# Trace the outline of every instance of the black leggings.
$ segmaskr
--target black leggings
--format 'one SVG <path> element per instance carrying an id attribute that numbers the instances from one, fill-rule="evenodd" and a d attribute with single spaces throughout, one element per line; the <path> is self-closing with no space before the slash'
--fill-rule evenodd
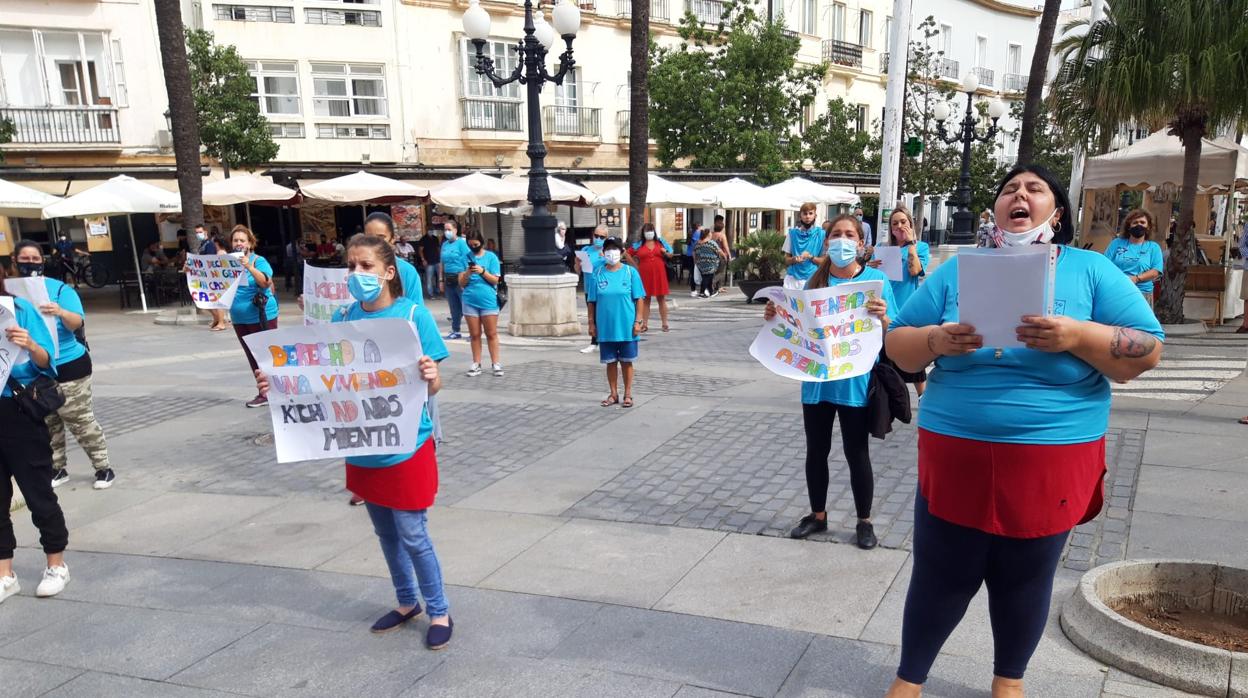
<path id="1" fill-rule="evenodd" d="M 914 516 L 913 569 L 903 616 L 902 649 L 898 677 L 912 683 L 923 684 L 940 649 L 960 621 L 982 582 L 988 587 L 988 603 L 994 642 L 994 674 L 1003 678 L 1021 679 L 1047 624 L 1054 574 L 1069 532 L 1033 539 L 1008 538 L 953 524 L 929 514 L 925 498 L 917 495 Z"/>
<path id="2" fill-rule="evenodd" d="M 816 513 L 825 511 L 829 481 L 828 457 L 830 453 L 834 420 L 839 414 L 843 449 L 848 463 L 851 485 L 858 518 L 870 519 L 873 497 L 874 480 L 868 445 L 869 432 L 867 407 L 851 407 L 825 402 L 803 405 L 803 417 L 807 448 L 805 467 L 811 510 Z"/>
<path id="3" fill-rule="evenodd" d="M 701 280 L 699 292 L 708 295 L 713 295 L 715 291 L 715 281 L 716 277 L 715 273 L 708 274 L 704 273 L 701 276 Z"/>
<path id="4" fill-rule="evenodd" d="M 16 541 L 9 511 L 13 493 L 11 482 L 15 482 L 23 495 L 32 520 L 40 533 L 40 541 L 45 554 L 63 553 L 67 545 L 68 534 L 65 520 L 52 486 L 52 451 L 46 423 L 28 417 L 17 409 L 17 402 L 12 397 L 0 397 L 0 561 L 13 558 Z"/>

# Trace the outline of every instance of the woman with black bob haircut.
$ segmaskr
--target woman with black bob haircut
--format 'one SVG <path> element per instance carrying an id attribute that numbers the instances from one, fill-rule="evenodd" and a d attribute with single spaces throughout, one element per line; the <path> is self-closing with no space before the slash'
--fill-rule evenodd
<path id="1" fill-rule="evenodd" d="M 401 257 L 396 257 L 398 272 L 398 277 L 401 281 L 403 289 L 402 295 L 411 300 L 417 305 L 423 305 L 424 298 L 420 273 L 411 263 Z M 397 244 L 395 225 L 392 217 L 384 212 L 377 211 L 370 214 L 366 217 L 362 234 L 380 237 L 393 247 Z"/>

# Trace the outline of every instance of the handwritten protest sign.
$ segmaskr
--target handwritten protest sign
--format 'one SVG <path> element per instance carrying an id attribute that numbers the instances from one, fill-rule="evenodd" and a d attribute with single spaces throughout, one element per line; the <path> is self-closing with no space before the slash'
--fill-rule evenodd
<path id="1" fill-rule="evenodd" d="M 881 297 L 883 281 L 864 281 L 811 290 L 791 290 L 772 286 L 758 292 L 756 298 L 766 297 L 776 305 L 777 315 L 765 324 L 751 345 L 749 354 L 777 375 L 806 382 L 822 382 L 852 378 L 870 372 L 883 345 L 883 328 L 878 319 L 868 314 L 866 308 L 868 301 Z"/>
<path id="2" fill-rule="evenodd" d="M 332 458 L 406 453 L 414 450 L 422 411 L 428 397 L 427 383 L 419 376 L 418 361 L 423 349 L 412 325 L 402 318 L 385 318 L 362 321 L 275 329 L 246 336 L 245 341 L 270 382 L 269 403 L 279 463 Z"/>
<path id="3" fill-rule="evenodd" d="M 187 255 L 187 282 L 191 297 L 196 307 L 203 309 L 216 309 L 221 310 L 230 308 L 241 278 L 245 271 L 240 258 L 228 255 Z"/>
<path id="4" fill-rule="evenodd" d="M 305 262 L 303 290 L 304 325 L 327 324 L 331 322 L 333 315 L 338 309 L 352 304 L 354 300 L 347 287 L 347 270 L 343 268 L 324 268 L 309 266 Z"/>
<path id="5" fill-rule="evenodd" d="M 14 302 L 12 298 L 0 296 L 0 386 L 6 383 L 14 366 L 26 361 L 26 351 L 9 341 L 5 330 L 10 327 L 19 326 L 17 322 Z"/>
<path id="6" fill-rule="evenodd" d="M 6 278 L 4 284 L 7 291 L 12 295 L 23 298 L 31 302 L 37 309 L 51 302 L 48 293 L 45 279 L 41 277 L 27 277 L 23 278 Z M 54 360 L 59 353 L 59 340 L 56 316 L 40 313 L 48 329 L 52 339 Z"/>

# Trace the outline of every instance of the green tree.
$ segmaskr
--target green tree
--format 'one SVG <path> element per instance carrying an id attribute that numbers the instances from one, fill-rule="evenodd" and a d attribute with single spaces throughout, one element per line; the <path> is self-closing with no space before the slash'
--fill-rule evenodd
<path id="1" fill-rule="evenodd" d="M 16 125 L 11 119 L 0 119 L 0 144 L 11 143 L 16 134 Z M 0 151 L 0 164 L 5 161 L 4 151 Z"/>
<path id="2" fill-rule="evenodd" d="M 900 191 L 918 194 L 915 208 L 921 226 L 925 201 L 929 195 L 940 195 L 951 191 L 956 186 L 960 165 L 960 148 L 945 143 L 937 137 L 933 110 L 939 101 L 952 102 L 955 95 L 952 89 L 940 80 L 939 69 L 944 52 L 933 48 L 932 41 L 940 32 L 933 16 L 928 16 L 917 26 L 923 41 L 911 41 L 909 45 L 908 75 L 903 114 L 903 141 L 916 136 L 923 144 L 923 153 L 917 157 L 902 157 L 900 165 Z"/>
<path id="3" fill-rule="evenodd" d="M 215 44 L 212 33 L 201 30 L 186 30 L 192 89 L 201 141 L 207 154 L 221 161 L 227 179 L 231 169 L 264 164 L 276 157 L 279 149 L 272 137 L 267 120 L 252 97 L 256 86 L 245 62 L 233 46 Z"/>
<path id="4" fill-rule="evenodd" d="M 826 66 L 800 66 L 796 60 L 801 40 L 786 31 L 782 21 L 760 17 L 749 0 L 725 3 L 722 20 L 714 27 L 703 26 L 692 13 L 686 12 L 679 29 L 683 42 L 678 48 L 665 48 L 652 45 L 649 87 L 651 132 L 658 145 L 658 162 L 669 168 L 677 159 L 689 158 L 697 168 L 744 168 L 753 170 L 764 184 L 787 178 L 793 161 L 800 155 L 800 141 L 794 137 L 804 109 L 813 102 Z"/>
<path id="5" fill-rule="evenodd" d="M 812 160 L 816 168 L 842 172 L 878 172 L 881 165 L 881 139 L 867 128 L 859 129 L 856 111 L 840 97 L 827 102 L 827 111 L 807 127 L 803 135 L 803 155 Z M 875 133 L 879 131 L 877 123 Z"/>
<path id="6" fill-rule="evenodd" d="M 1032 129 L 1033 155 L 1025 162 L 1043 166 L 1055 175 L 1067 190 L 1070 184 L 1070 175 L 1073 163 L 1073 144 L 1067 134 L 1051 119 L 1047 103 L 1042 101 L 1036 119 L 1036 127 Z M 1021 124 L 1024 102 L 1013 102 L 1011 106 L 1011 119 L 1017 126 L 1012 129 L 1006 129 L 1007 134 L 1022 135 L 1024 128 Z M 1016 162 L 1024 162 L 1020 156 Z M 1072 200 L 1075 192 L 1071 192 Z"/>
<path id="7" fill-rule="evenodd" d="M 1093 138 L 1110 133 L 1126 122 L 1167 122 L 1171 134 L 1181 138 L 1185 154 L 1178 229 L 1175 246 L 1169 257 L 1157 307 L 1158 317 L 1165 323 L 1182 322 L 1184 289 L 1189 261 L 1195 257 L 1195 237 L 1192 228 L 1203 138 L 1224 128 L 1243 125 L 1248 119 L 1248 0 L 1116 0 L 1108 5 L 1104 18 L 1094 23 L 1084 19 L 1066 26 L 1067 35 L 1055 48 L 1062 62 L 1049 96 L 1054 116 L 1067 130 Z"/>

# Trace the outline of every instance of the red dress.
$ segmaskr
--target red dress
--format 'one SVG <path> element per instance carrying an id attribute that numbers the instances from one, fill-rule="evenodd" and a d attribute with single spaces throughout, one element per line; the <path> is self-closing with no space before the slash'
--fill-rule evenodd
<path id="1" fill-rule="evenodd" d="M 665 250 L 661 243 L 656 241 L 652 243 L 644 242 L 633 252 L 638 260 L 638 269 L 647 296 L 664 296 L 669 295 L 669 288 L 667 276 L 667 269 L 663 254 Z"/>
<path id="2" fill-rule="evenodd" d="M 438 474 L 434 440 L 432 436 L 407 460 L 392 466 L 375 468 L 356 466 L 346 462 L 346 486 L 349 491 L 370 503 L 394 509 L 415 511 L 429 508 L 434 502 L 438 487 Z"/>

